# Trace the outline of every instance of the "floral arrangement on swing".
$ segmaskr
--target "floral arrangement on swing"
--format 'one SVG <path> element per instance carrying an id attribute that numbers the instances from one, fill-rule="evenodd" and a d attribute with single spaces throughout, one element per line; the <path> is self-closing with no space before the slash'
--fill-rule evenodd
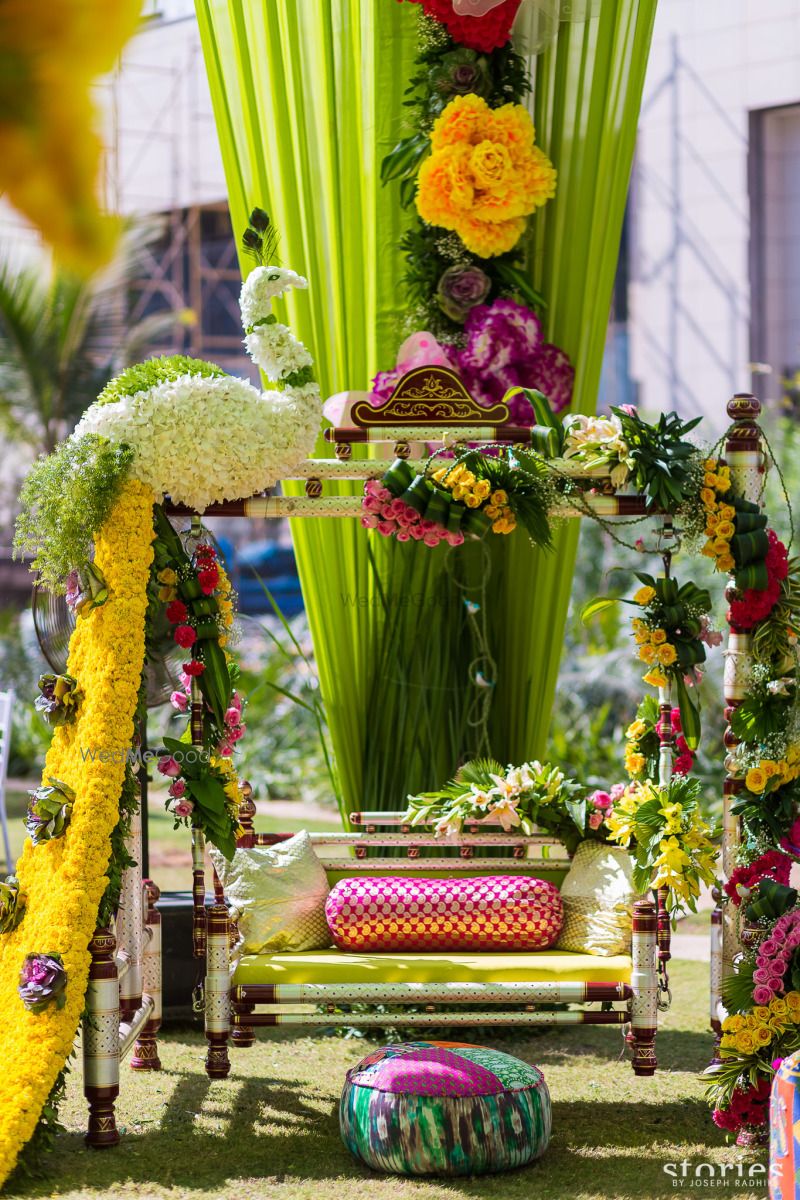
<path id="1" fill-rule="evenodd" d="M 65 670 L 42 676 L 36 708 L 54 731 L 40 786 L 31 795 L 26 822 L 28 836 L 14 875 L 0 885 L 0 1017 L 14 1044 L 0 1088 L 0 1177 L 5 1178 L 37 1128 L 43 1142 L 63 1087 L 65 1066 L 85 1004 L 91 937 L 116 914 L 124 870 L 131 865 L 126 839 L 139 799 L 134 768 L 151 672 L 175 672 L 171 701 L 185 728 L 160 746 L 158 769 L 168 782 L 168 807 L 176 822 L 197 829 L 227 857 L 233 856 L 241 795 L 233 757 L 245 730 L 245 700 L 237 691 L 237 669 L 231 655 L 236 599 L 220 553 L 198 517 L 180 534 L 167 516 L 166 499 L 192 513 L 265 490 L 300 466 L 312 449 L 323 414 L 310 353 L 272 313 L 272 302 L 291 288 L 305 288 L 307 282 L 288 268 L 274 266 L 276 238 L 267 214 L 254 208 L 242 242 L 257 261 L 242 287 L 241 305 L 245 347 L 272 384 L 264 392 L 208 363 L 179 355 L 155 359 L 127 368 L 107 385 L 68 438 L 34 465 L 22 489 L 14 552 L 29 556 L 40 588 L 62 598 L 73 626 Z"/>

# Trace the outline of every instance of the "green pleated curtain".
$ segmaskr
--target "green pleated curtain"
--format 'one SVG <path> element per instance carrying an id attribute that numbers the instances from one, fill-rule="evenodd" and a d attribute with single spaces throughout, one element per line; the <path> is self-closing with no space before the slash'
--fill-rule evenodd
<path id="1" fill-rule="evenodd" d="M 324 394 L 366 386 L 376 371 L 393 365 L 400 334 L 402 260 L 396 248 L 404 224 L 395 189 L 379 185 L 380 159 L 402 130 L 404 96 L 415 53 L 416 6 L 389 0 L 195 0 L 235 229 L 242 230 L 253 203 L 268 209 L 281 233 L 281 261 L 308 276 L 311 290 L 291 295 L 285 314 L 314 354 Z M 567 350 L 577 368 L 575 410 L 594 411 L 642 89 L 656 0 L 600 0 L 598 14 L 587 22 L 563 25 L 557 43 L 537 60 L 534 105 L 538 141 L 559 167 L 558 195 L 536 218 L 530 273 L 548 299 L 547 334 Z M 385 793 L 364 795 L 364 757 L 375 698 L 372 674 L 384 626 L 363 530 L 352 520 L 297 520 L 292 532 L 346 809 L 400 806 L 407 787 L 434 786 L 458 764 L 437 752 L 448 740 L 435 729 L 428 730 L 429 768 L 403 774 L 401 761 L 390 765 Z M 495 539 L 488 611 L 497 670 L 492 723 L 492 751 L 508 762 L 544 754 L 577 545 L 577 528 L 559 531 L 554 554 L 533 551 L 522 536 Z M 417 546 L 379 546 L 376 553 L 383 584 L 402 576 L 410 589 L 441 591 L 440 555 Z M 435 617 L 418 622 L 418 637 L 439 638 Z M 445 611 L 452 618 L 457 595 Z"/>

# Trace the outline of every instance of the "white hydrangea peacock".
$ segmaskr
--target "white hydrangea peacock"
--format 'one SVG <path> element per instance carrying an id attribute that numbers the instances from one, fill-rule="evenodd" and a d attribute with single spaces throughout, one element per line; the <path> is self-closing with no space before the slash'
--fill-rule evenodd
<path id="1" fill-rule="evenodd" d="M 321 424 L 320 391 L 313 377 L 313 360 L 308 350 L 272 312 L 272 302 L 292 288 L 307 288 L 307 280 L 287 268 L 259 264 L 248 276 L 241 290 L 240 303 L 247 352 L 276 388 L 260 391 L 246 380 L 228 375 L 214 364 L 182 356 L 156 358 L 129 368 L 109 383 L 75 428 L 73 440 L 95 434 L 132 448 L 131 474 L 154 489 L 158 498 L 168 493 L 173 501 L 201 512 L 212 503 L 251 496 L 290 476 L 311 453 Z M 259 255 L 266 239 L 259 239 Z"/>

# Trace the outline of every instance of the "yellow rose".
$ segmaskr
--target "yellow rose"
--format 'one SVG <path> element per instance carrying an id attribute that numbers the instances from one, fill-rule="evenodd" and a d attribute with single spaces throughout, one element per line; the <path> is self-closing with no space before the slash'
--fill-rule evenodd
<path id="1" fill-rule="evenodd" d="M 792 990 L 784 998 L 790 1010 L 800 1010 L 800 992 Z"/>
<path id="2" fill-rule="evenodd" d="M 735 1033 L 742 1029 L 745 1023 L 742 1015 L 738 1014 L 733 1014 L 725 1019 L 722 1026 L 723 1031 Z"/>
<path id="3" fill-rule="evenodd" d="M 763 1025 L 755 1030 L 754 1038 L 757 1046 L 764 1046 L 769 1044 L 773 1039 L 773 1032 L 764 1025 Z"/>
<path id="4" fill-rule="evenodd" d="M 460 482 L 455 486 L 454 486 L 452 491 L 453 499 L 460 502 L 463 502 L 469 493 L 469 488 Z"/>
<path id="5" fill-rule="evenodd" d="M 732 571 L 735 565 L 735 559 L 729 554 L 723 554 L 725 555 L 718 556 L 716 564 L 720 571 L 727 572 Z"/>
<path id="6" fill-rule="evenodd" d="M 710 458 L 704 461 L 703 466 L 704 471 L 713 473 L 717 467 L 717 460 L 714 458 Z"/>
<path id="7" fill-rule="evenodd" d="M 654 588 L 647 586 L 643 586 L 634 594 L 633 599 L 635 603 L 644 606 L 650 603 L 656 595 L 656 592 Z"/>
<path id="8" fill-rule="evenodd" d="M 649 644 L 645 644 L 640 647 L 639 652 L 639 658 L 648 664 L 652 664 L 656 658 L 657 652 L 656 648 Z"/>
<path id="9" fill-rule="evenodd" d="M 729 552 L 729 548 L 728 541 L 724 538 L 719 536 L 715 536 L 713 544 L 715 555 L 721 555 Z"/>
<path id="10" fill-rule="evenodd" d="M 677 660 L 677 653 L 674 646 L 670 644 L 665 644 L 658 648 L 657 657 L 659 663 L 666 666 L 671 665 Z"/>
<path id="11" fill-rule="evenodd" d="M 774 1015 L 782 1017 L 786 1016 L 788 1014 L 789 1008 L 786 998 L 776 997 L 770 1001 L 769 1009 Z"/>
<path id="12" fill-rule="evenodd" d="M 758 1021 L 764 1022 L 768 1020 L 770 1016 L 772 1005 L 768 1006 L 760 1005 L 754 1007 L 751 1015 Z"/>
<path id="13" fill-rule="evenodd" d="M 767 774 L 760 768 L 753 767 L 747 773 L 745 779 L 745 783 L 748 790 L 755 794 L 759 794 L 763 792 L 767 783 Z"/>
<path id="14" fill-rule="evenodd" d="M 768 779 L 773 777 L 779 774 L 779 768 L 777 763 L 772 760 L 761 760 L 760 767 Z"/>
<path id="15" fill-rule="evenodd" d="M 507 503 L 508 499 L 507 493 L 502 489 L 497 489 L 491 496 L 491 502 L 495 505 L 501 506 Z"/>
<path id="16" fill-rule="evenodd" d="M 637 645 L 650 644 L 650 634 L 646 631 L 637 631 L 634 636 L 634 640 Z"/>
<path id="17" fill-rule="evenodd" d="M 717 475 L 713 472 L 705 472 L 703 483 L 705 488 L 714 489 L 717 485 Z"/>
<path id="18" fill-rule="evenodd" d="M 480 506 L 481 501 L 474 491 L 470 491 L 464 497 L 464 502 L 468 508 L 474 509 Z"/>
<path id="19" fill-rule="evenodd" d="M 500 507 L 493 504 L 489 504 L 482 509 L 487 517 L 494 519 L 501 515 L 501 511 Z"/>
<path id="20" fill-rule="evenodd" d="M 659 688 L 666 687 L 668 681 L 666 675 L 657 669 L 654 669 L 643 676 L 643 680 L 651 686 Z"/>
<path id="21" fill-rule="evenodd" d="M 755 1049 L 755 1040 L 753 1034 L 746 1030 L 744 1030 L 737 1035 L 735 1043 L 738 1051 L 742 1054 L 747 1055 L 752 1054 Z"/>
<path id="22" fill-rule="evenodd" d="M 705 486 L 700 492 L 700 499 L 706 507 L 713 507 L 716 503 L 716 494 L 714 490 Z"/>
<path id="23" fill-rule="evenodd" d="M 736 511 L 734 507 L 730 505 L 724 504 L 719 507 L 719 515 L 721 519 L 728 521 L 734 521 L 735 519 Z"/>
<path id="24" fill-rule="evenodd" d="M 667 635 L 665 630 L 659 628 L 653 631 L 651 639 L 655 645 L 661 645 L 665 643 L 667 639 Z"/>
<path id="25" fill-rule="evenodd" d="M 625 735 L 627 739 L 637 740 L 646 732 L 647 728 L 646 723 L 637 718 L 627 729 Z"/>
<path id="26" fill-rule="evenodd" d="M 735 529 L 732 522 L 722 520 L 717 524 L 716 531 L 716 538 L 728 540 L 734 535 Z"/>
<path id="27" fill-rule="evenodd" d="M 701 549 L 701 555 L 707 557 L 712 558 L 716 557 L 713 540 L 708 540 Z"/>
<path id="28" fill-rule="evenodd" d="M 625 765 L 626 769 L 630 775 L 635 775 L 640 773 L 645 767 L 646 761 L 643 755 L 636 753 L 625 756 Z"/>
<path id="29" fill-rule="evenodd" d="M 507 149 L 501 143 L 492 141 L 487 139 L 478 143 L 472 150 L 469 160 L 470 169 L 476 186 L 483 189 L 490 189 L 501 187 L 512 168 L 511 158 Z"/>
<path id="30" fill-rule="evenodd" d="M 473 489 L 473 492 L 481 501 L 489 497 L 491 490 L 491 485 L 488 480 L 483 479 L 478 482 Z"/>

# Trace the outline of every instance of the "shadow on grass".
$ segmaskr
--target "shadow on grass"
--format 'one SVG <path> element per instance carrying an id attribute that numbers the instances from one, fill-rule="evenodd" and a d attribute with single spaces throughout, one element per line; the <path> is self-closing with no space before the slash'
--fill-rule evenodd
<path id="1" fill-rule="evenodd" d="M 220 1190 L 235 1180 L 264 1180 L 266 1185 L 337 1182 L 343 1196 L 358 1182 L 385 1179 L 354 1162 L 340 1141 L 336 1106 L 308 1085 L 262 1075 L 212 1082 L 199 1073 L 164 1072 L 165 1100 L 159 1124 L 129 1129 L 116 1150 L 103 1152 L 86 1151 L 81 1138 L 72 1134 L 59 1141 L 56 1173 L 13 1195 L 44 1198 L 51 1195 L 56 1178 L 81 1194 L 83 1188 L 113 1197 L 121 1184 L 151 1188 L 176 1189 L 179 1195 Z M 546 1194 L 549 1200 L 566 1200 L 580 1193 L 602 1196 L 608 1200 L 655 1200 L 674 1192 L 663 1170 L 664 1160 L 674 1161 L 679 1153 L 671 1147 L 691 1147 L 698 1162 L 703 1160 L 703 1147 L 720 1147 L 721 1139 L 702 1101 L 660 1102 L 655 1091 L 652 1103 L 593 1101 L 563 1101 L 554 1103 L 554 1135 L 544 1159 L 532 1166 L 504 1175 L 445 1181 L 449 1194 L 523 1200 Z"/>

